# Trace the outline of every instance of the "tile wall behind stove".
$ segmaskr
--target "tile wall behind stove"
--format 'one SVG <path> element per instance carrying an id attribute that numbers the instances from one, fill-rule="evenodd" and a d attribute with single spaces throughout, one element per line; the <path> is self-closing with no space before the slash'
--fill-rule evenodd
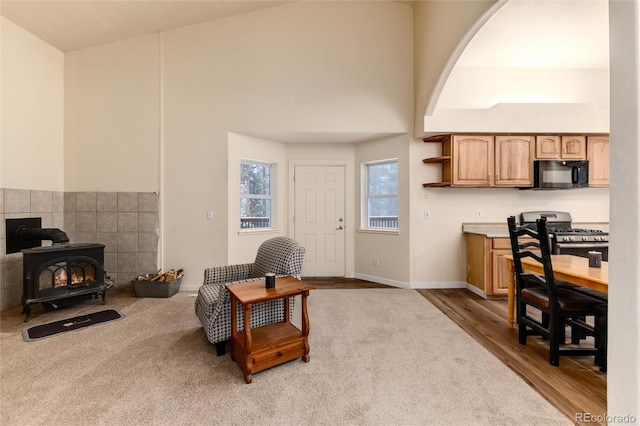
<path id="1" fill-rule="evenodd" d="M 21 305 L 22 287 L 22 253 L 6 254 L 5 218 L 41 217 L 43 228 L 58 228 L 66 232 L 72 243 L 99 243 L 105 245 L 105 270 L 117 286 L 130 285 L 131 280 L 141 274 L 155 272 L 158 268 L 159 210 L 158 193 L 120 192 L 62 192 L 8 189 L 0 189 L 0 310 Z M 45 240 L 44 245 L 51 244 Z"/>

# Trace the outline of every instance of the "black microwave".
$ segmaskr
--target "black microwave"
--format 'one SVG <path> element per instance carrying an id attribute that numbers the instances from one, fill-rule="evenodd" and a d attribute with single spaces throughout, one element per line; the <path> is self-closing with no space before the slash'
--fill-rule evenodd
<path id="1" fill-rule="evenodd" d="M 534 160 L 534 183 L 533 188 L 538 189 L 560 189 L 588 187 L 589 166 L 588 161 L 584 160 L 569 161 L 557 160 Z"/>

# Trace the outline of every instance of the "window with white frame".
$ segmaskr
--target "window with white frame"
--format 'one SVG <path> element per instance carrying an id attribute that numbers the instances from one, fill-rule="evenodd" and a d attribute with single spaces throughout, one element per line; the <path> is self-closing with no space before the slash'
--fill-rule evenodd
<path id="1" fill-rule="evenodd" d="M 263 163 L 253 161 L 241 160 L 240 189 L 240 225 L 241 229 L 261 229 L 273 227 L 273 188 L 274 168 L 273 164 Z"/>
<path id="2" fill-rule="evenodd" d="M 396 159 L 376 162 L 368 163 L 363 164 L 363 181 L 366 185 L 363 191 L 364 195 L 363 206 L 363 228 L 398 229 L 398 163 Z"/>

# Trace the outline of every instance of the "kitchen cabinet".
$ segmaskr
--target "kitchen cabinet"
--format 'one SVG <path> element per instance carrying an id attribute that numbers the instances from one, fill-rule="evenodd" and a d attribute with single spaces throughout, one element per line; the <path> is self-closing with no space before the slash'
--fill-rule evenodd
<path id="1" fill-rule="evenodd" d="M 468 135 L 454 135 L 452 143 L 452 186 L 491 186 L 492 182 L 494 154 L 494 136 Z"/>
<path id="2" fill-rule="evenodd" d="M 586 137 L 581 135 L 572 135 L 554 136 L 545 135 L 541 136 L 536 136 L 535 149 L 535 159 L 561 159 L 582 160 L 586 159 Z"/>
<path id="3" fill-rule="evenodd" d="M 492 261 L 491 276 L 491 294 L 503 296 L 508 294 L 508 285 L 509 279 L 506 259 L 502 256 L 512 254 L 510 240 L 507 238 L 492 238 L 492 244 L 491 257 Z"/>
<path id="4" fill-rule="evenodd" d="M 442 165 L 442 182 L 422 184 L 425 187 L 451 186 L 456 187 L 524 187 L 532 185 L 533 179 L 534 136 L 525 136 L 503 135 L 498 136 L 488 135 L 441 135 L 424 139 L 425 142 L 437 142 L 442 144 L 442 156 L 424 159 L 424 163 L 437 163 Z"/>
<path id="5" fill-rule="evenodd" d="M 587 159 L 589 162 L 589 187 L 609 187 L 610 165 L 610 159 L 609 136 L 589 136 L 587 139 Z"/>
<path id="6" fill-rule="evenodd" d="M 498 134 L 443 134 L 422 139 L 427 143 L 438 143 L 442 145 L 442 156 L 422 159 L 425 164 L 438 164 L 442 166 L 441 180 L 437 182 L 423 183 L 423 187 L 529 187 L 533 185 L 533 165 L 535 159 L 562 160 L 589 160 L 589 187 L 609 187 L 609 135 L 520 135 Z"/>
<path id="7" fill-rule="evenodd" d="M 509 238 L 490 238 L 485 235 L 479 234 L 465 233 L 466 253 L 466 279 L 467 283 L 477 288 L 486 298 L 495 298 L 506 297 L 508 292 L 508 273 L 506 265 L 506 261 L 503 256 L 512 253 Z"/>
<path id="8" fill-rule="evenodd" d="M 495 136 L 495 186 L 516 187 L 525 187 L 533 185 L 534 136 Z"/>

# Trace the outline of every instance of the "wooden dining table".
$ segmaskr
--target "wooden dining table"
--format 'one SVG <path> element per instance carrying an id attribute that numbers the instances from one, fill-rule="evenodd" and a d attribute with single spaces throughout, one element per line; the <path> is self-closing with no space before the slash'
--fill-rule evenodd
<path id="1" fill-rule="evenodd" d="M 602 260 L 600 268 L 589 267 L 589 259 L 572 255 L 551 255 L 551 260 L 555 279 L 566 281 L 602 292 L 608 293 L 608 262 Z M 508 326 L 513 328 L 514 322 L 515 294 L 515 269 L 512 255 L 504 255 L 509 273 L 508 286 Z M 544 273 L 543 265 L 532 258 L 523 258 L 522 263 L 522 269 L 542 274 Z"/>

